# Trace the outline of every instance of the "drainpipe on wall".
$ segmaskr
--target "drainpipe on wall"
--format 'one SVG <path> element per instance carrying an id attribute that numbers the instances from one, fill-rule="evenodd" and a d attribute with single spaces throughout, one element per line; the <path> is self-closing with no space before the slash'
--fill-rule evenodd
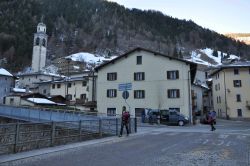
<path id="1" fill-rule="evenodd" d="M 191 99 L 191 91 L 190 93 L 191 89 L 191 83 L 190 85 L 191 80 L 190 77 L 191 73 L 190 75 L 191 70 L 189 70 L 188 73 L 188 98 L 189 102 L 188 100 L 189 104 L 189 110 L 190 124 L 193 124 L 192 110 L 191 106 L 192 107 L 191 101 L 190 97 Z"/>
<path id="2" fill-rule="evenodd" d="M 225 106 L 226 116 L 227 121 L 229 118 L 227 111 L 227 97 L 226 88 L 225 75 L 225 71 L 222 70 L 222 71 L 224 74 L 224 91 L 225 95 L 224 93 L 225 97 Z"/>

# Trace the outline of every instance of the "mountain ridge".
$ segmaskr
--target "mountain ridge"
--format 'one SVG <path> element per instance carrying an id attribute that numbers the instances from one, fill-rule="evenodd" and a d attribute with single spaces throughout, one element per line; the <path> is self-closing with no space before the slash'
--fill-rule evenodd
<path id="1" fill-rule="evenodd" d="M 193 49 L 211 48 L 215 50 L 219 50 L 229 54 L 234 54 L 246 58 L 250 58 L 250 47 L 241 42 L 235 40 L 224 36 L 208 29 L 205 29 L 190 20 L 181 20 L 165 15 L 160 12 L 151 10 L 144 11 L 137 9 L 129 9 L 112 2 L 108 2 L 104 0 L 74 0 L 70 1 L 66 0 L 29 0 L 4 0 L 0 2 L 0 36 L 0 59 L 6 58 L 7 62 L 14 62 L 5 64 L 6 68 L 16 71 L 20 70 L 30 65 L 32 52 L 33 40 L 33 33 L 35 33 L 36 27 L 42 17 L 45 24 L 46 24 L 49 38 L 48 43 L 48 65 L 54 59 L 67 56 L 79 52 L 85 52 L 96 53 L 106 55 L 120 55 L 136 47 L 142 47 L 173 56 L 178 57 L 189 54 Z"/>

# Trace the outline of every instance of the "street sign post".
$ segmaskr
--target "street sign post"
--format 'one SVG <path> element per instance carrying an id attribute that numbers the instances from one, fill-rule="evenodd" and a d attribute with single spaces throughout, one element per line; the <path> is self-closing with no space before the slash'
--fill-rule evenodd
<path id="1" fill-rule="evenodd" d="M 123 91 L 132 90 L 132 83 L 122 83 L 124 84 L 119 84 L 118 87 L 119 91 Z"/>
<path id="2" fill-rule="evenodd" d="M 128 99 L 129 95 L 129 92 L 127 91 L 123 91 L 122 96 L 125 100 Z"/>

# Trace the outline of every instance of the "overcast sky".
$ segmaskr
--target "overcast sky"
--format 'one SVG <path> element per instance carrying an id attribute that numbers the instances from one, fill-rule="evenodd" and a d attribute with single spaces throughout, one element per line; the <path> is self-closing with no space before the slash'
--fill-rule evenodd
<path id="1" fill-rule="evenodd" d="M 129 8 L 147 9 L 151 9 L 158 10 L 162 12 L 167 15 L 181 19 L 192 20 L 201 26 L 216 31 L 220 33 L 237 32 L 242 33 L 250 33 L 250 0 L 108 0 L 110 1 L 114 1 Z"/>

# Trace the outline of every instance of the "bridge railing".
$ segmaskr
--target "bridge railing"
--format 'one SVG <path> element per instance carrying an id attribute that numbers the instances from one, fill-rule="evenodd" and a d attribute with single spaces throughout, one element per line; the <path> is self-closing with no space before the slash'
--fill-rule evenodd
<path id="1" fill-rule="evenodd" d="M 0 124 L 0 155 L 3 154 L 15 153 L 35 149 L 42 148 L 70 143 L 83 141 L 93 139 L 103 138 L 104 137 L 118 135 L 120 128 L 120 118 L 112 118 L 107 119 L 103 118 L 99 118 L 101 119 L 87 120 L 72 121 L 54 122 L 56 121 L 51 122 L 29 123 L 18 123 L 4 124 Z M 137 122 L 135 118 L 131 118 L 130 127 L 130 132 L 132 133 L 137 131 Z"/>

